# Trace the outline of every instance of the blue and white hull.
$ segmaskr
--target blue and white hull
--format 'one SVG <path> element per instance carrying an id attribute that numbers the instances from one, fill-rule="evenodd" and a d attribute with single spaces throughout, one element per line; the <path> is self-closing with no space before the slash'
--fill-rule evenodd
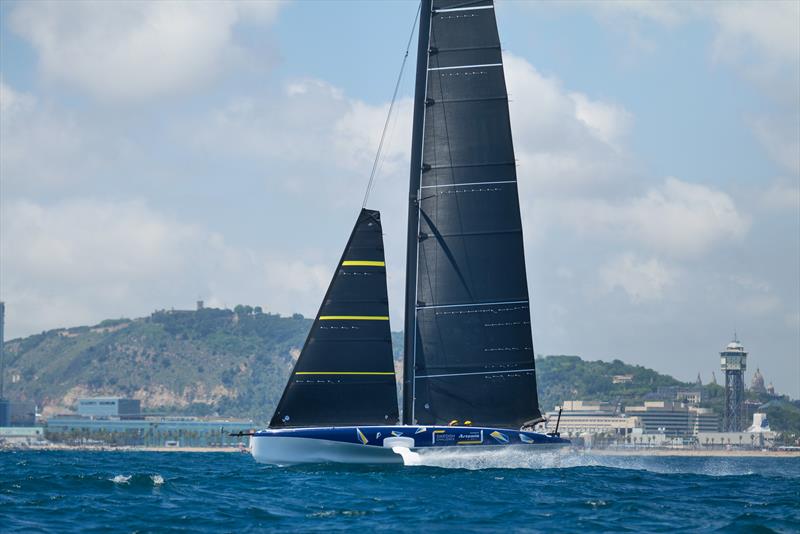
<path id="1" fill-rule="evenodd" d="M 540 433 L 487 427 L 397 426 L 349 426 L 344 427 L 277 429 L 267 429 L 256 432 L 251 438 L 251 452 L 255 460 L 261 463 L 284 465 L 307 463 L 396 464 L 404 463 L 404 454 L 438 450 L 445 450 L 454 452 L 519 447 L 533 451 L 543 451 L 563 447 L 570 444 L 568 440 Z"/>

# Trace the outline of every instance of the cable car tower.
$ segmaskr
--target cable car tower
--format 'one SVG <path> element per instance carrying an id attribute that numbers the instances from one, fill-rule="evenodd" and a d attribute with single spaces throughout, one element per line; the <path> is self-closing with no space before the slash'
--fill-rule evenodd
<path id="1" fill-rule="evenodd" d="M 744 406 L 744 373 L 746 366 L 747 353 L 734 333 L 734 338 L 720 354 L 721 360 L 721 369 L 725 375 L 725 409 L 723 425 L 723 432 L 739 432 L 743 430 L 745 421 Z"/>

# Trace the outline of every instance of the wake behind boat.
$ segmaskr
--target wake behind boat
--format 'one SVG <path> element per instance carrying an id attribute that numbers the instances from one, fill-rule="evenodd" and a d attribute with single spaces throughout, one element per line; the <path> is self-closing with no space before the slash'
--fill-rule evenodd
<path id="1" fill-rule="evenodd" d="M 299 358 L 269 426 L 251 436 L 251 452 L 258 462 L 285 464 L 310 462 L 399 463 L 404 453 L 437 449 L 468 450 L 514 446 L 537 451 L 569 444 L 557 435 L 532 431 L 543 420 L 538 404 L 528 291 L 513 145 L 500 44 L 492 0 L 421 0 L 410 175 L 406 285 L 403 408 L 400 421 L 392 353 L 381 220 L 378 211 L 362 209 Z"/>

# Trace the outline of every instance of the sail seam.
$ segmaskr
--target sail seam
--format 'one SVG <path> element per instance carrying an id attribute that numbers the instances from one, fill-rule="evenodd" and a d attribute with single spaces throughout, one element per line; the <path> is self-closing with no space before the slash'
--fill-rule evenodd
<path id="1" fill-rule="evenodd" d="M 478 102 L 491 101 L 505 101 L 509 98 L 506 96 L 495 96 L 493 97 L 486 97 L 464 98 L 434 100 L 431 104 L 458 103 Z"/>
<path id="2" fill-rule="evenodd" d="M 439 374 L 433 375 L 416 375 L 414 379 L 435 378 L 457 376 L 487 375 L 490 374 L 516 373 L 523 372 L 535 372 L 535 368 L 528 368 L 526 369 L 505 370 L 497 371 L 480 372 L 460 373 Z"/>
<path id="3" fill-rule="evenodd" d="M 320 316 L 318 319 L 322 321 L 327 320 L 357 320 L 380 321 L 388 321 L 390 317 L 386 316 Z"/>
<path id="4" fill-rule="evenodd" d="M 500 45 L 490 45 L 488 46 L 478 46 L 460 47 L 440 48 L 436 48 L 435 51 L 436 54 L 442 53 L 462 51 L 490 50 L 499 50 L 501 49 Z"/>
<path id="5" fill-rule="evenodd" d="M 296 372 L 295 375 L 382 375 L 394 375 L 394 372 Z"/>
<path id="6" fill-rule="evenodd" d="M 512 183 L 516 184 L 518 182 L 515 180 L 510 180 L 506 181 L 500 181 L 478 182 L 462 183 L 421 186 L 422 189 L 431 188 L 456 187 L 463 186 L 488 185 L 503 184 L 508 184 Z"/>
<path id="7" fill-rule="evenodd" d="M 503 63 L 492 63 L 490 64 L 479 64 L 467 65 L 455 66 L 439 67 L 427 68 L 428 71 L 453 70 L 471 68 L 477 68 L 498 67 L 502 67 Z"/>
<path id="8" fill-rule="evenodd" d="M 425 309 L 448 308 L 459 307 L 482 306 L 504 305 L 519 304 L 529 304 L 529 300 L 523 300 L 519 301 L 505 301 L 495 302 L 475 303 L 459 304 L 439 305 L 417 306 L 417 309 Z"/>
<path id="9" fill-rule="evenodd" d="M 457 12 L 463 11 L 478 10 L 493 9 L 494 7 L 492 4 L 487 6 L 462 7 L 456 8 L 448 8 L 435 10 L 433 13 L 436 14 L 440 13 Z"/>
<path id="10" fill-rule="evenodd" d="M 495 235 L 521 233 L 523 228 L 517 228 L 515 229 L 491 230 L 484 231 L 462 232 L 458 232 L 444 233 L 440 232 L 436 234 L 436 239 L 455 237 L 486 236 Z"/>
<path id="11" fill-rule="evenodd" d="M 461 168 L 475 167 L 494 166 L 512 165 L 516 165 L 516 160 L 512 161 L 498 162 L 476 163 L 455 164 L 449 165 L 435 165 L 428 168 L 430 170 Z"/>

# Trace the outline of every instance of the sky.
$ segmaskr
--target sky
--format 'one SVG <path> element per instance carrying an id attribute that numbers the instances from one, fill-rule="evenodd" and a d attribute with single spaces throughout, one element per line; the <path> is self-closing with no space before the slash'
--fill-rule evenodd
<path id="1" fill-rule="evenodd" d="M 159 308 L 191 309 L 199 298 L 209 306 L 260 305 L 269 312 L 315 314 L 358 212 L 417 6 L 412 0 L 238 2 L 2 2 L 0 6 L 0 298 L 6 302 L 6 339 L 111 318 L 144 316 Z M 750 353 L 747 382 L 757 367 L 781 392 L 800 397 L 800 2 L 558 2 L 498 0 L 496 9 L 504 56 L 519 180 L 536 352 L 642 364 L 685 380 L 721 378 L 718 354 L 736 333 Z M 406 216 L 414 53 L 412 48 L 369 207 L 383 212 L 392 328 L 402 330 Z"/>

